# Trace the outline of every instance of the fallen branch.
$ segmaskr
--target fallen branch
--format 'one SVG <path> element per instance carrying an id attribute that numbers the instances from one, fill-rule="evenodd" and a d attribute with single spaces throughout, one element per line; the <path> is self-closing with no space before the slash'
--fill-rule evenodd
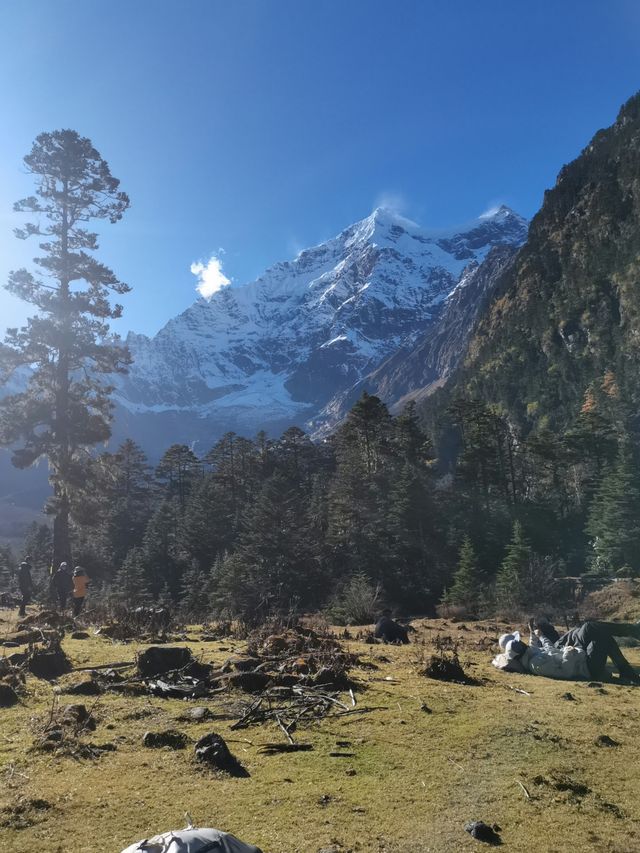
<path id="1" fill-rule="evenodd" d="M 93 665 L 77 667 L 73 667 L 71 671 L 76 672 L 84 671 L 112 669 L 119 669 L 136 666 L 135 661 L 129 661 L 127 662 L 121 662 L 99 665 Z"/>
<path id="2" fill-rule="evenodd" d="M 388 706 L 372 706 L 368 707 L 364 706 L 360 708 L 348 709 L 344 711 L 336 713 L 335 717 L 342 717 L 360 714 L 368 713 L 379 710 L 388 710 Z"/>
<path id="3" fill-rule="evenodd" d="M 294 741 L 289 731 L 283 724 L 279 716 L 275 713 L 275 719 L 277 724 L 284 734 L 288 741 L 290 745 L 294 745 Z"/>
<path id="4" fill-rule="evenodd" d="M 301 751 L 309 751 L 313 749 L 313 745 L 306 743 L 265 743 L 257 750 L 261 754 L 271 755 L 279 753 L 287 753 Z"/>

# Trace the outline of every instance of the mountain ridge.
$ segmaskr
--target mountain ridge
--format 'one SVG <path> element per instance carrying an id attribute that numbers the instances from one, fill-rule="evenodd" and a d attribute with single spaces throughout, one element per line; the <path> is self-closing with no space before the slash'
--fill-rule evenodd
<path id="1" fill-rule="evenodd" d="M 322 413 L 337 395 L 356 385 L 401 347 L 410 348 L 440 317 L 446 300 L 470 263 L 480 264 L 492 248 L 499 245 L 520 246 L 527 234 L 527 222 L 504 205 L 460 228 L 426 229 L 386 208 L 379 208 L 326 242 L 300 252 L 295 259 L 274 264 L 253 282 L 223 287 L 208 299 L 200 298 L 166 325 L 152 338 L 131 333 L 127 338 L 134 360 L 129 376 L 117 379 L 115 401 L 130 423 L 139 415 L 187 415 L 239 431 L 252 431 L 289 420 L 314 432 L 325 426 Z"/>

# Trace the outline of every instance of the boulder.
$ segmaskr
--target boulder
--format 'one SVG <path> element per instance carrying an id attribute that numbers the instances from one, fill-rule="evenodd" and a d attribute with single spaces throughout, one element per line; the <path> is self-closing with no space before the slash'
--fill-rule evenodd
<path id="1" fill-rule="evenodd" d="M 13 706 L 19 702 L 19 698 L 13 687 L 7 684 L 0 683 L 0 707 L 4 708 Z"/>
<path id="2" fill-rule="evenodd" d="M 73 695 L 82 695 L 91 696 L 100 695 L 103 691 L 101 685 L 94 679 L 89 678 L 74 683 L 64 687 L 63 692 Z"/>
<path id="3" fill-rule="evenodd" d="M 144 678 L 165 674 L 170 671 L 182 669 L 194 662 L 191 652 L 188 648 L 165 646 L 151 646 L 138 656 L 138 672 Z"/>
<path id="4" fill-rule="evenodd" d="M 231 686 L 246 692 L 253 693 L 257 693 L 262 691 L 272 683 L 272 675 L 262 672 L 237 672 L 225 677 L 226 682 Z"/>
<path id="5" fill-rule="evenodd" d="M 59 648 L 52 649 L 36 649 L 31 656 L 29 660 L 29 669 L 34 676 L 49 680 L 56 678 L 70 670 L 70 664 L 63 650 Z"/>

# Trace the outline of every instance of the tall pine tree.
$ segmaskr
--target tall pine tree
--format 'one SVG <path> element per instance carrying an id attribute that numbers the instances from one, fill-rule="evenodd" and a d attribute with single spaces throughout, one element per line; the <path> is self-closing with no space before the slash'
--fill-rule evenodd
<path id="1" fill-rule="evenodd" d="M 111 293 L 124 294 L 130 289 L 90 253 L 98 248 L 97 234 L 84 227 L 90 220 L 118 221 L 129 206 L 128 196 L 119 190 L 119 183 L 90 140 L 69 129 L 40 134 L 24 161 L 27 171 L 35 178 L 36 194 L 15 203 L 15 211 L 35 214 L 34 220 L 15 232 L 20 239 L 36 236 L 43 255 L 34 259 L 40 275 L 21 269 L 11 273 L 6 290 L 35 307 L 37 312 L 22 329 L 9 329 L 0 353 L 0 382 L 6 381 L 19 367 L 30 372 L 26 390 L 0 400 L 0 443 L 13 447 L 12 462 L 23 469 L 44 457 L 48 459 L 54 494 L 48 509 L 54 515 L 53 563 L 70 559 L 69 521 L 74 495 L 80 493 L 87 479 L 87 448 L 110 437 L 111 389 L 100 377 L 123 371 L 130 360 L 128 353 L 109 332 L 108 319 L 120 317 L 122 308 L 110 302 Z"/>

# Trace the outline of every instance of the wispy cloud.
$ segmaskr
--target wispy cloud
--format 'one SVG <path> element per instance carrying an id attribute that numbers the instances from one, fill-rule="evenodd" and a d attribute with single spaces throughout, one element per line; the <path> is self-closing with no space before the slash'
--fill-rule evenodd
<path id="1" fill-rule="evenodd" d="M 406 199 L 401 193 L 387 192 L 382 192 L 377 197 L 373 208 L 382 208 L 387 209 L 399 214 L 404 215 L 409 207 Z"/>
<path id="2" fill-rule="evenodd" d="M 222 249 L 219 249 L 217 254 L 212 255 L 206 264 L 201 261 L 193 262 L 190 267 L 190 272 L 197 277 L 198 281 L 196 289 L 205 299 L 210 299 L 213 295 L 223 287 L 231 284 L 231 280 L 222 272 L 222 263 L 220 255 L 224 253 Z"/>
<path id="3" fill-rule="evenodd" d="M 491 204 L 479 215 L 481 219 L 494 217 L 498 212 L 503 203 L 504 202 L 499 201 Z"/>

